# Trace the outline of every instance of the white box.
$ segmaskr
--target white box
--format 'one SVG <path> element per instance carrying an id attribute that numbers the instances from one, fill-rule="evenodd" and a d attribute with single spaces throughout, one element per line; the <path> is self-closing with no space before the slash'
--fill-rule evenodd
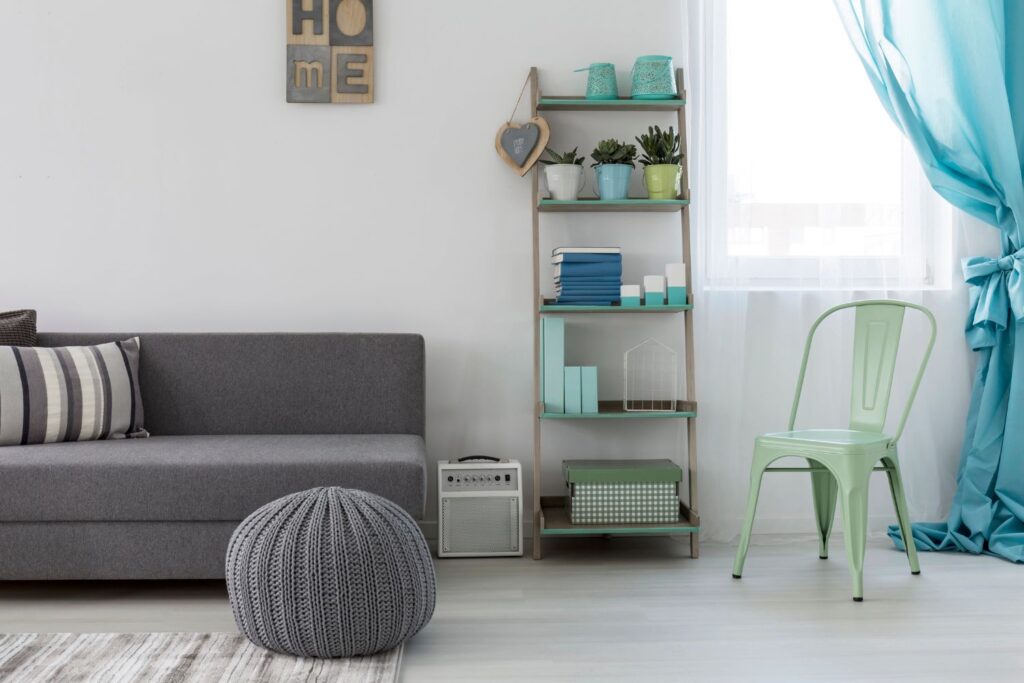
<path id="1" fill-rule="evenodd" d="M 659 292 L 664 294 L 666 290 L 666 277 L 659 275 L 648 275 L 644 277 L 643 285 L 645 293 L 654 292 Z"/>
<path id="2" fill-rule="evenodd" d="M 639 298 L 641 295 L 641 289 L 639 285 L 622 285 L 620 288 L 620 296 L 624 298 L 627 297 L 634 297 Z"/>
<path id="3" fill-rule="evenodd" d="M 683 287 L 687 285 L 686 278 L 685 267 L 685 263 L 671 263 L 665 265 L 665 271 L 668 287 Z"/>

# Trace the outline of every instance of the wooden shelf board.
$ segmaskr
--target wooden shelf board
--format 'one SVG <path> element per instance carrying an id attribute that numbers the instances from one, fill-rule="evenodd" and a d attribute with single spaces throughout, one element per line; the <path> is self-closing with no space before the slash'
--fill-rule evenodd
<path id="1" fill-rule="evenodd" d="M 675 313 L 693 309 L 693 304 L 677 305 L 625 307 L 618 304 L 608 306 L 562 305 L 554 304 L 552 300 L 546 300 L 539 307 L 539 313 L 664 313 Z"/>
<path id="2" fill-rule="evenodd" d="M 603 200 L 596 198 L 583 198 L 576 200 L 565 200 L 543 199 L 539 201 L 538 208 L 539 212 L 678 212 L 690 203 L 688 199 L 665 199 L 629 198 L 621 200 Z"/>
<path id="3" fill-rule="evenodd" d="M 689 511 L 684 504 L 680 504 L 680 522 L 603 524 L 572 524 L 569 520 L 569 513 L 566 499 L 562 497 L 541 497 L 541 533 L 545 536 L 637 535 L 656 535 L 697 533 L 700 529 L 699 519 Z"/>
<path id="4" fill-rule="evenodd" d="M 696 417 L 697 406 L 695 402 L 689 401 L 677 401 L 677 410 L 661 412 L 657 411 L 625 411 L 622 405 L 622 401 L 599 401 L 598 407 L 599 413 L 554 413 L 541 411 L 539 418 L 553 420 L 582 419 L 676 419 Z"/>
<path id="5" fill-rule="evenodd" d="M 578 96 L 551 96 L 538 99 L 538 110 L 560 111 L 676 111 L 686 104 L 684 99 L 674 99 L 652 100 L 625 98 L 613 100 L 591 100 Z"/>

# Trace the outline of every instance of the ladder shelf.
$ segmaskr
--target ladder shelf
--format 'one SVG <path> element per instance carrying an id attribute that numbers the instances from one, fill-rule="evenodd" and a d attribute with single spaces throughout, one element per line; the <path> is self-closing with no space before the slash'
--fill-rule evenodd
<path id="1" fill-rule="evenodd" d="M 540 164 L 532 169 L 532 221 L 534 365 L 533 485 L 533 558 L 541 559 L 544 538 L 572 538 L 599 535 L 689 535 L 691 556 L 698 557 L 700 520 L 697 510 L 697 457 L 696 424 L 697 410 L 694 375 L 693 324 L 693 289 L 684 305 L 642 307 L 562 305 L 544 299 L 541 293 L 540 225 L 542 213 L 633 212 L 676 214 L 680 215 L 681 253 L 685 264 L 686 284 L 692 288 L 687 146 L 685 110 L 686 96 L 682 69 L 675 70 L 679 98 L 668 100 L 641 100 L 623 99 L 607 101 L 588 100 L 578 97 L 542 97 L 537 67 L 531 67 L 530 75 L 531 116 L 541 111 L 602 112 L 627 111 L 666 112 L 676 114 L 682 158 L 681 197 L 661 201 L 637 197 L 607 202 L 595 197 L 566 201 L 547 199 L 540 196 Z M 686 498 L 680 505 L 679 522 L 644 524 L 573 524 L 569 521 L 568 502 L 564 497 L 542 497 L 542 433 L 544 424 L 567 421 L 586 424 L 586 420 L 667 420 L 670 425 L 685 421 L 687 439 L 685 456 Z M 631 412 L 623 410 L 622 401 L 599 401 L 598 413 L 572 414 L 546 412 L 541 398 L 541 320 L 544 315 L 659 313 L 683 315 L 684 369 L 684 397 L 671 412 Z"/>

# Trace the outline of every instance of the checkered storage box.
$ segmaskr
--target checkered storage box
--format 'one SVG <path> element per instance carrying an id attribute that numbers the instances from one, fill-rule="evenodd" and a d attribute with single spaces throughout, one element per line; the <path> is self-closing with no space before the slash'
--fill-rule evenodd
<path id="1" fill-rule="evenodd" d="M 682 470 L 669 460 L 593 461 L 586 460 L 569 460 L 563 462 L 563 469 L 571 493 L 569 509 L 572 524 L 601 524 L 679 522 L 680 517 L 678 489 Z"/>
<path id="2" fill-rule="evenodd" d="M 570 511 L 570 521 L 575 524 L 642 523 L 679 522 L 679 501 L 677 483 L 645 483 L 573 484 Z"/>

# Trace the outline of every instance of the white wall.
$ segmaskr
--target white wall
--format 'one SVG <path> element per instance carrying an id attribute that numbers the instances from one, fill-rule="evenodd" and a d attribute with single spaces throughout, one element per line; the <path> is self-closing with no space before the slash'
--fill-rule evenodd
<path id="1" fill-rule="evenodd" d="M 431 461 L 478 452 L 531 460 L 530 183 L 509 171 L 493 152 L 493 134 L 508 115 L 530 64 L 540 66 L 543 88 L 550 93 L 581 91 L 586 76 L 571 71 L 593 61 L 612 61 L 619 66 L 620 88 L 628 87 L 628 68 L 637 54 L 685 55 L 681 2 L 648 0 L 641 13 L 614 0 L 521 0 L 513 5 L 468 0 L 435 2 L 378 0 L 375 10 L 376 104 L 363 106 L 285 104 L 283 2 L 183 0 L 159 6 L 125 0 L 0 3 L 0 224 L 0 308 L 37 307 L 43 330 L 232 331 L 410 331 L 426 336 L 428 369 L 428 445 Z M 756 411 L 780 389 L 787 403 L 796 369 L 791 348 L 773 360 L 738 402 L 715 390 L 729 379 L 702 370 L 727 365 L 744 344 L 720 345 L 714 336 L 716 311 L 705 305 L 697 316 L 709 331 L 698 330 L 698 387 L 707 397 L 701 434 L 702 510 L 714 537 L 733 535 L 748 474 L 721 454 L 747 448 L 754 433 L 780 426 L 787 410 Z M 561 243 L 620 243 L 627 248 L 626 280 L 660 270 L 664 251 L 678 248 L 678 223 L 668 216 L 545 216 L 543 250 Z M 588 424 L 547 426 L 549 493 L 556 493 L 560 457 L 635 455 L 662 456 L 683 440 L 683 431 L 664 424 Z M 626 321 L 590 321 L 585 329 L 609 332 L 600 338 L 573 329 L 569 361 L 600 365 L 604 399 L 620 395 L 621 351 L 650 333 L 669 338 L 678 331 L 669 319 L 639 330 Z M 629 137 L 656 120 L 634 113 L 592 118 L 552 112 L 553 144 L 589 150 L 600 137 Z M 966 396 L 944 394 L 934 382 L 922 398 L 949 418 L 936 451 L 921 454 L 948 494 Z M 946 310 L 939 357 L 961 393 L 969 367 L 959 328 L 965 297 L 955 293 L 936 302 Z M 794 507 L 792 493 L 806 494 L 802 480 L 766 497 L 760 518 L 788 529 L 811 529 L 809 501 Z M 757 313 L 772 344 L 791 338 L 772 311 L 793 306 L 791 294 L 759 296 Z M 821 307 L 815 301 L 796 326 Z"/>

